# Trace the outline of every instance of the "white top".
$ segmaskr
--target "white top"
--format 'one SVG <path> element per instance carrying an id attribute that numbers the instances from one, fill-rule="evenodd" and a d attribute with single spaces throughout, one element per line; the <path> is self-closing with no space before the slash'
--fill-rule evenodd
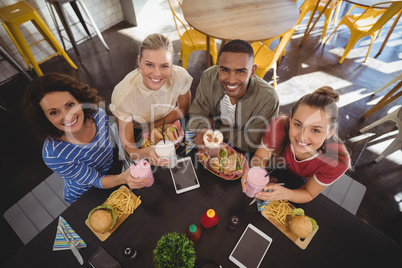
<path id="1" fill-rule="evenodd" d="M 220 118 L 223 124 L 226 125 L 234 126 L 235 124 L 235 118 L 236 104 L 233 105 L 230 100 L 229 96 L 226 93 L 220 101 L 221 117 L 222 118 Z"/>
<path id="2" fill-rule="evenodd" d="M 110 108 L 111 112 L 120 120 L 126 122 L 135 121 L 135 126 L 139 128 L 141 124 L 148 124 L 156 121 L 162 118 L 173 109 L 177 106 L 178 97 L 185 94 L 191 88 L 192 78 L 185 69 L 179 66 L 172 65 L 172 73 L 170 79 L 158 90 L 150 90 L 144 85 L 140 69 L 138 68 L 126 75 L 126 77 L 120 82 L 115 87 L 112 94 Z"/>

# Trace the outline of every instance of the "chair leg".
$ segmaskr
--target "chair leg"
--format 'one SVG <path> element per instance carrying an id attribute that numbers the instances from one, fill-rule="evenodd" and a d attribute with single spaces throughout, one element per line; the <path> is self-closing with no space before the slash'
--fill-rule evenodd
<path id="1" fill-rule="evenodd" d="M 9 35 L 11 39 L 17 48 L 27 66 L 28 70 L 32 70 L 32 66 L 29 61 L 28 59 L 22 50 L 22 49 L 14 36 L 10 30 L 7 26 L 6 24 L 2 23 L 4 27 Z"/>
<path id="2" fill-rule="evenodd" d="M 189 54 L 183 52 L 186 50 L 183 50 L 182 59 L 182 67 L 185 69 L 187 69 L 188 60 L 189 56 Z"/>
<path id="3" fill-rule="evenodd" d="M 63 49 L 66 50 L 66 45 L 65 47 L 64 39 L 61 33 L 60 27 L 59 26 L 53 9 L 52 4 L 47 1 L 46 2 L 47 6 L 51 16 L 54 24 L 58 33 L 60 40 L 62 43 Z"/>
<path id="4" fill-rule="evenodd" d="M 212 62 L 214 66 L 217 62 L 217 54 L 218 56 L 217 51 L 216 45 L 212 46 L 211 45 L 211 49 L 210 53 L 211 51 L 212 61 Z"/>
<path id="5" fill-rule="evenodd" d="M 14 37 L 25 57 L 27 57 L 27 58 L 29 62 L 33 67 L 38 76 L 43 76 L 43 74 L 40 68 L 28 46 L 23 36 L 20 31 L 18 26 L 14 24 L 9 24 L 8 26 Z"/>
<path id="6" fill-rule="evenodd" d="M 65 51 L 58 42 L 50 30 L 40 16 L 38 15 L 35 21 L 32 21 L 33 23 L 37 28 L 50 45 L 59 55 L 63 56 L 68 63 L 75 69 L 79 69 L 78 68 L 71 59 Z"/>
<path id="7" fill-rule="evenodd" d="M 94 29 L 96 33 L 107 50 L 110 50 L 97 26 L 89 12 L 86 6 L 83 2 L 82 0 L 77 0 L 80 5 L 82 8 L 84 12 L 90 21 L 92 26 Z"/>
<path id="8" fill-rule="evenodd" d="M 342 23 L 342 19 L 340 22 L 328 37 L 325 41 L 324 44 L 328 41 L 338 28 L 341 24 Z"/>
<path id="9" fill-rule="evenodd" d="M 71 30 L 68 20 L 61 2 L 57 1 L 51 2 L 59 16 L 61 22 L 70 40 L 76 55 L 80 63 L 82 63 L 82 61 L 76 42 Z"/>
<path id="10" fill-rule="evenodd" d="M 357 42 L 360 39 L 354 36 L 352 36 L 352 32 L 351 31 L 351 35 L 348 43 L 345 48 L 344 52 L 339 62 L 340 65 L 343 62 L 347 55 L 351 50 Z"/>
<path id="11" fill-rule="evenodd" d="M 402 79 L 402 71 L 401 73 L 390 81 L 380 88 L 376 90 L 373 94 L 374 95 L 383 90 L 395 82 Z"/>
<path id="12" fill-rule="evenodd" d="M 363 133 L 370 129 L 371 129 L 385 122 L 390 120 L 395 121 L 397 118 L 397 114 L 398 116 L 399 109 L 389 114 L 382 118 L 365 127 L 361 129 L 360 128 L 360 133 Z"/>
<path id="13" fill-rule="evenodd" d="M 333 26 L 336 25 L 337 21 L 337 20 L 339 13 L 342 3 L 342 1 L 338 1 L 337 4 L 335 11 L 333 22 Z"/>
<path id="14" fill-rule="evenodd" d="M 367 118 L 384 107 L 398 98 L 402 96 L 402 91 L 395 93 L 399 90 L 398 89 L 402 87 L 402 81 L 400 81 L 397 85 L 386 94 L 381 100 L 365 113 L 362 117 L 363 119 Z"/>
<path id="15" fill-rule="evenodd" d="M 399 131 L 398 135 L 392 143 L 375 159 L 375 162 L 378 162 L 385 157 L 386 157 L 396 151 L 402 149 L 402 133 L 400 132 Z"/>
<path id="16" fill-rule="evenodd" d="M 16 69 L 22 74 L 30 81 L 32 81 L 33 80 L 23 68 L 12 58 L 2 46 L 0 46 L 0 55 L 5 59 Z"/>
<path id="17" fill-rule="evenodd" d="M 366 62 L 369 55 L 369 53 L 371 49 L 372 45 L 374 41 L 374 36 L 371 36 L 371 40 L 366 56 L 364 62 Z"/>
<path id="18" fill-rule="evenodd" d="M 276 90 L 277 83 L 276 80 L 276 75 L 277 75 L 276 73 L 277 65 L 275 62 L 272 67 L 273 69 L 273 85 Z"/>
<path id="19" fill-rule="evenodd" d="M 89 29 L 88 29 L 86 24 L 76 2 L 77 1 L 73 1 L 69 3 L 76 14 L 84 29 L 89 37 L 90 38 L 92 38 L 90 33 Z"/>

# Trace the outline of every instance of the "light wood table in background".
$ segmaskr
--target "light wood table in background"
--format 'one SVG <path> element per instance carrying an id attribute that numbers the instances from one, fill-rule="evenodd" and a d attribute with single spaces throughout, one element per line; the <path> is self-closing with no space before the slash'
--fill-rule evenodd
<path id="1" fill-rule="evenodd" d="M 182 7 L 183 14 L 187 22 L 194 28 L 207 36 L 207 66 L 210 67 L 210 57 L 209 38 L 212 37 L 222 40 L 221 48 L 227 40 L 240 39 L 251 42 L 269 39 L 277 36 L 291 29 L 296 23 L 299 15 L 299 11 L 296 4 L 293 0 L 226 0 L 222 1 L 212 0 L 183 0 Z"/>

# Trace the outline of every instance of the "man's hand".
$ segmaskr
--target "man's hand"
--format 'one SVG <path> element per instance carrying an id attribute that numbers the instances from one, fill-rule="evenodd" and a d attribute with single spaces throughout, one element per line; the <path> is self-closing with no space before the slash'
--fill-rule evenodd
<path id="1" fill-rule="evenodd" d="M 195 144 L 197 145 L 200 150 L 200 152 L 205 153 L 203 154 L 207 153 L 203 140 L 204 133 L 209 129 L 207 128 L 203 128 L 196 136 L 194 140 Z"/>

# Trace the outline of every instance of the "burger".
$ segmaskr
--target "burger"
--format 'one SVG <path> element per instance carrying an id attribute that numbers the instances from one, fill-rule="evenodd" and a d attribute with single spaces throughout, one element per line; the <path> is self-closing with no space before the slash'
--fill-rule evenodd
<path id="1" fill-rule="evenodd" d="M 291 220 L 289 222 L 289 228 L 292 233 L 298 237 L 302 239 L 306 238 L 317 229 L 317 224 L 315 220 L 309 217 L 304 215 L 304 211 L 301 209 L 295 209 L 292 216 Z"/>
<path id="2" fill-rule="evenodd" d="M 117 220 L 117 215 L 115 211 L 112 206 L 106 205 L 101 205 L 91 210 L 88 216 L 88 221 L 91 228 L 96 232 L 100 233 L 104 233 L 112 229 L 114 226 Z"/>

